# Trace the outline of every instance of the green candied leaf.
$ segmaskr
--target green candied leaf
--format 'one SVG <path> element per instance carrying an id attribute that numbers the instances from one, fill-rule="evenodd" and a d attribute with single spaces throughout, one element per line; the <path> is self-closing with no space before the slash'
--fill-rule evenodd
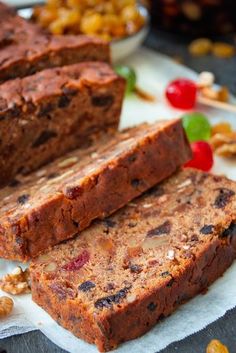
<path id="1" fill-rule="evenodd" d="M 126 66 L 121 65 L 117 65 L 116 67 L 115 65 L 115 72 L 119 75 L 123 77 L 126 81 L 126 94 L 129 94 L 133 92 L 135 88 L 136 84 L 137 78 L 136 74 L 133 68 Z"/>
<path id="2" fill-rule="evenodd" d="M 201 141 L 208 141 L 211 135 L 211 126 L 206 116 L 203 114 L 199 112 L 193 112 L 191 113 L 187 113 L 182 116 L 182 123 L 188 138 L 190 142 Z"/>

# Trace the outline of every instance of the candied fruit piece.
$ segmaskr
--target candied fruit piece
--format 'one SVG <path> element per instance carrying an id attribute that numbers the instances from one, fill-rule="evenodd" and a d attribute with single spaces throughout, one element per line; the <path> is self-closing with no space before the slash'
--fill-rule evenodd
<path id="1" fill-rule="evenodd" d="M 98 243 L 103 251 L 111 253 L 115 252 L 114 251 L 114 244 L 112 239 L 107 239 L 104 237 L 98 239 Z M 109 232 L 110 231 L 106 231 L 107 235 Z"/>
<path id="2" fill-rule="evenodd" d="M 62 269 L 68 271 L 75 271 L 80 269 L 88 262 L 90 257 L 88 251 L 86 250 L 84 250 L 79 256 L 75 258 L 71 261 L 63 266 Z"/>
<path id="3" fill-rule="evenodd" d="M 126 80 L 126 93 L 129 94 L 133 92 L 135 88 L 137 80 L 137 78 L 136 73 L 134 69 L 130 67 L 121 65 L 117 65 L 115 68 L 116 73 L 121 76 Z"/>
<path id="4" fill-rule="evenodd" d="M 213 153 L 211 147 L 207 142 L 203 141 L 199 141 L 191 144 L 192 152 L 193 152 L 193 156 L 192 160 L 186 163 L 184 167 L 189 167 L 199 169 L 203 171 L 209 171 L 212 167 L 214 163 L 213 157 Z"/>
<path id="5" fill-rule="evenodd" d="M 188 79 L 182 78 L 181 78 L 170 82 L 167 87 L 165 93 L 168 100 L 173 107 L 186 110 L 191 109 L 195 106 L 196 100 L 197 91 L 197 87 L 194 81 Z"/>
<path id="6" fill-rule="evenodd" d="M 203 114 L 199 112 L 190 112 L 192 113 L 187 113 L 182 116 L 182 123 L 188 138 L 190 142 L 199 141 L 206 141 L 210 138 L 211 134 L 211 126 L 206 116 Z"/>

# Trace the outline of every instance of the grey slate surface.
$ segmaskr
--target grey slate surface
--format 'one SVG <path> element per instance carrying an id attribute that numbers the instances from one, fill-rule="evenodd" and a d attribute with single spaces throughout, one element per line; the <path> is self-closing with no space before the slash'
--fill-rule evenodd
<path id="1" fill-rule="evenodd" d="M 219 339 L 228 346 L 230 353 L 236 353 L 236 309 L 233 310 L 228 312 L 225 316 L 198 333 L 194 334 L 179 342 L 172 344 L 160 352 L 158 353 L 206 353 L 206 347 L 211 339 Z M 0 341 L 0 353 L 65 353 L 65 352 L 49 341 L 41 332 L 35 331 L 29 333 L 8 338 Z M 130 350 L 130 353 L 139 353 L 135 351 Z M 77 353 L 83 353 L 82 351 Z"/>
<path id="2" fill-rule="evenodd" d="M 176 35 L 153 30 L 150 34 L 146 42 L 147 46 L 172 57 L 179 56 L 183 59 L 183 63 L 188 66 L 199 72 L 207 70 L 211 71 L 215 73 L 217 82 L 228 86 L 232 93 L 236 95 L 236 56 L 231 59 L 223 60 L 208 56 L 200 58 L 193 58 L 188 54 L 187 47 L 189 40 Z M 236 309 L 227 313 L 224 317 L 213 323 L 203 330 L 179 342 L 172 344 L 159 353 L 206 353 L 206 347 L 210 340 L 215 338 L 219 339 L 228 346 L 230 353 L 236 353 Z M 25 334 L 11 337 L 6 339 L 0 340 L 0 353 L 66 353 L 52 343 L 39 331 L 35 331 Z M 130 351 L 130 353 L 140 353 L 134 352 Z M 233 40 L 229 37 L 229 41 Z"/>

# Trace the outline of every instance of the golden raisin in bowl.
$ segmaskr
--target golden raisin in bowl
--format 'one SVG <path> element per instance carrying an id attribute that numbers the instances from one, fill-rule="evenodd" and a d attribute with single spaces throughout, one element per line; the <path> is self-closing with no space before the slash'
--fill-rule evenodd
<path id="1" fill-rule="evenodd" d="M 114 0 L 110 1 L 106 0 L 97 0 L 92 2 L 88 0 L 48 0 L 45 5 L 36 7 L 33 14 L 33 19 L 43 27 L 47 29 L 54 34 L 77 34 L 96 35 L 108 41 L 115 39 L 123 38 L 136 33 L 145 25 L 145 19 L 140 10 L 140 8 L 135 0 Z"/>

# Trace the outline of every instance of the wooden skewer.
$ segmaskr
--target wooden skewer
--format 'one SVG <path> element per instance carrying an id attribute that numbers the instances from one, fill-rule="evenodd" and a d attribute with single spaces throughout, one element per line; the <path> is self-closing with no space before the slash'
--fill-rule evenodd
<path id="1" fill-rule="evenodd" d="M 231 112 L 236 113 L 236 105 L 231 104 L 223 102 L 210 99 L 202 96 L 198 96 L 197 101 L 198 103 L 214 108 L 229 111 L 227 112 Z"/>
<path id="2" fill-rule="evenodd" d="M 142 89 L 140 87 L 136 86 L 134 90 L 134 91 L 138 97 L 146 101 L 150 102 L 154 102 L 156 101 L 156 97 L 155 97 Z"/>

